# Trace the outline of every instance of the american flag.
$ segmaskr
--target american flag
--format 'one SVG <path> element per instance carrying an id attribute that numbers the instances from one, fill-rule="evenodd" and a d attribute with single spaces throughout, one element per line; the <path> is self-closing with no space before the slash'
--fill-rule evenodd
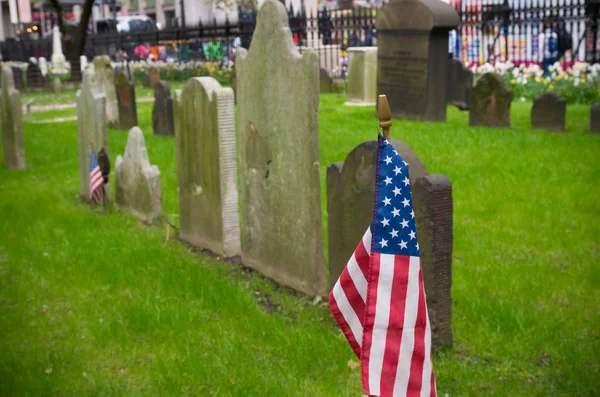
<path id="1" fill-rule="evenodd" d="M 329 302 L 333 315 L 352 348 L 360 359 L 362 387 L 369 396 L 394 397 L 436 397 L 435 378 L 431 358 L 431 331 L 426 305 L 415 219 L 410 187 L 408 165 L 380 134 L 377 158 L 375 198 L 373 220 L 329 295 Z"/>
<path id="2" fill-rule="evenodd" d="M 96 204 L 100 202 L 101 198 L 101 188 L 103 184 L 104 180 L 93 149 L 91 149 L 90 166 L 90 202 Z"/>

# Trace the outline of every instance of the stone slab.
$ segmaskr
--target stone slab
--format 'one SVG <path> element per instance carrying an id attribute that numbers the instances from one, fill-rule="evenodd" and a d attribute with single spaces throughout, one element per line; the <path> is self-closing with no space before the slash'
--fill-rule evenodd
<path id="1" fill-rule="evenodd" d="M 118 104 L 119 124 L 119 128 L 128 130 L 138 125 L 137 111 L 135 91 L 135 87 L 133 81 L 129 80 L 126 71 L 121 71 L 118 76 L 116 86 Z"/>
<path id="2" fill-rule="evenodd" d="M 531 124 L 532 128 L 536 128 L 545 129 L 553 131 L 564 132 L 565 128 L 566 114 L 566 109 L 567 105 L 565 99 L 561 97 L 556 93 L 551 91 L 538 96 L 534 100 L 531 115 Z"/>
<path id="3" fill-rule="evenodd" d="M 173 102 L 169 85 L 163 81 L 159 81 L 155 86 L 154 90 L 155 98 L 152 112 L 153 134 L 160 136 L 174 136 Z"/>
<path id="4" fill-rule="evenodd" d="M 109 126 L 114 127 L 118 127 L 119 120 L 118 105 L 114 73 L 109 56 L 103 55 L 103 56 L 95 56 L 93 62 L 96 75 L 95 79 L 98 91 L 105 94 L 106 100 L 106 107 L 105 111 L 106 115 L 106 120 Z"/>
<path id="5" fill-rule="evenodd" d="M 469 125 L 474 126 L 479 126 L 505 128 L 510 128 L 510 108 L 513 97 L 513 90 L 505 85 L 502 77 L 495 73 L 487 73 L 479 78 L 474 88 L 469 113 Z"/>
<path id="6" fill-rule="evenodd" d="M 0 115 L 2 127 L 3 157 L 5 166 L 10 169 L 17 170 L 22 170 L 26 168 L 23 134 L 22 111 L 20 100 L 20 93 L 15 87 L 15 83 L 12 69 L 7 66 L 2 66 L 1 86 L 2 96 L 0 99 Z"/>

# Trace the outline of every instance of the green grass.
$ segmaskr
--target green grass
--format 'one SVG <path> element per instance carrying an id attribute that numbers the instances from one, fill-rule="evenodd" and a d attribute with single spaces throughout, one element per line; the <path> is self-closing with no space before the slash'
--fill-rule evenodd
<path id="1" fill-rule="evenodd" d="M 327 307 L 273 283 L 257 274 L 196 252 L 177 240 L 166 240 L 165 226 L 144 227 L 131 216 L 113 211 L 106 214 L 92 211 L 78 199 L 77 140 L 76 121 L 43 125 L 24 123 L 28 171 L 13 172 L 0 168 L 0 395 L 34 395 L 360 396 L 359 372 L 346 365 L 354 356 L 333 323 Z M 513 129 L 468 128 L 467 114 L 450 108 L 447 124 L 394 121 L 392 135 L 407 142 L 433 173 L 443 173 L 452 180 L 454 200 L 453 323 L 455 346 L 434 355 L 439 396 L 595 396 L 600 388 L 598 356 L 600 352 L 598 241 L 600 229 L 598 190 L 600 137 L 587 133 L 588 107 L 569 106 L 567 135 L 528 129 L 530 103 L 513 103 Z M 343 159 L 359 142 L 375 138 L 377 125 L 373 108 L 342 107 L 344 97 L 322 96 L 320 112 L 320 143 L 323 187 L 326 165 Z M 165 210 L 169 215 L 178 213 L 174 139 L 151 136 L 151 103 L 139 103 L 138 112 L 152 164 L 160 166 Z M 127 132 L 113 130 L 109 132 L 111 160 L 124 150 Z"/>

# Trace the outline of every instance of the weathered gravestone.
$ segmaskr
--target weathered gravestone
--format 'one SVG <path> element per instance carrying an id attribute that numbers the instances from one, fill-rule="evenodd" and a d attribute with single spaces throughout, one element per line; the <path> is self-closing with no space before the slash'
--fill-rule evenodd
<path id="1" fill-rule="evenodd" d="M 106 121 L 109 126 L 117 127 L 119 122 L 118 103 L 114 74 L 110 59 L 107 55 L 94 57 L 93 63 L 96 76 L 95 78 L 97 86 L 97 90 L 105 95 L 106 99 L 105 111 L 106 115 Z"/>
<path id="2" fill-rule="evenodd" d="M 347 105 L 374 105 L 377 97 L 377 47 L 351 47 L 347 49 L 349 57 L 348 78 L 347 88 L 348 94 L 348 100 Z"/>
<path id="3" fill-rule="evenodd" d="M 513 92 L 511 88 L 505 86 L 502 77 L 495 73 L 487 73 L 480 77 L 473 90 L 469 112 L 469 125 L 474 126 L 499 127 L 510 127 L 510 107 L 513 97 Z"/>
<path id="4" fill-rule="evenodd" d="M 108 140 L 106 116 L 106 98 L 103 92 L 97 90 L 96 74 L 93 68 L 89 68 L 84 71 L 81 91 L 77 93 L 77 110 L 78 132 L 79 159 L 80 181 L 80 196 L 89 201 L 90 160 L 91 150 L 93 149 L 97 155 L 101 148 L 108 150 Z M 105 185 L 106 190 L 110 185 Z M 109 197 L 108 190 L 106 197 Z"/>
<path id="5" fill-rule="evenodd" d="M 14 88 L 15 88 L 20 91 L 23 91 L 24 89 L 23 70 L 19 67 L 14 66 L 11 68 L 13 77 L 14 84 Z"/>
<path id="6" fill-rule="evenodd" d="M 173 101 L 171 97 L 171 93 L 169 85 L 163 81 L 159 81 L 156 85 L 154 90 L 155 92 L 155 99 L 152 112 L 152 117 L 153 131 L 154 135 L 165 136 L 170 136 L 174 135 L 173 105 Z"/>
<path id="7" fill-rule="evenodd" d="M 23 138 L 22 113 L 19 91 L 15 89 L 13 70 L 5 65 L 2 69 L 1 84 L 2 97 L 0 98 L 2 131 L 3 151 L 4 163 L 7 168 L 17 170 L 21 170 L 26 168 Z"/>
<path id="8" fill-rule="evenodd" d="M 212 77 L 190 78 L 186 83 L 177 104 L 176 117 L 179 121 L 176 133 L 176 148 L 179 192 L 180 237 L 195 246 L 206 249 L 225 257 L 240 256 L 240 233 L 238 209 L 238 195 L 236 153 L 236 142 L 233 91 L 231 88 L 224 88 Z"/>
<path id="9" fill-rule="evenodd" d="M 121 71 L 118 76 L 116 87 L 118 103 L 119 125 L 119 129 L 130 129 L 138 125 L 135 90 L 134 82 L 130 81 L 125 71 Z"/>
<path id="10" fill-rule="evenodd" d="M 48 64 L 46 58 L 42 57 L 41 56 L 38 60 L 38 64 L 41 72 L 44 77 L 47 77 L 48 75 Z"/>
<path id="11" fill-rule="evenodd" d="M 591 105 L 590 112 L 590 131 L 594 133 L 600 133 L 600 103 L 595 103 Z"/>
<path id="12" fill-rule="evenodd" d="M 88 65 L 88 60 L 86 56 L 85 55 L 81 55 L 80 58 L 80 70 L 82 74 L 86 69 Z"/>
<path id="13" fill-rule="evenodd" d="M 378 13 L 376 24 L 378 37 L 377 90 L 379 94 L 386 94 L 389 100 L 392 115 L 398 118 L 417 120 L 446 121 L 446 94 L 448 51 L 448 32 L 459 25 L 459 16 L 454 8 L 440 0 L 390 0 Z"/>
<path id="14" fill-rule="evenodd" d="M 562 132 L 565 130 L 566 106 L 566 100 L 562 98 L 555 92 L 549 92 L 538 96 L 534 100 L 531 116 L 531 122 L 532 128 L 538 128 Z"/>
<path id="15" fill-rule="evenodd" d="M 154 223 L 159 219 L 161 212 L 161 200 L 160 173 L 157 165 L 151 166 L 149 160 L 143 134 L 139 127 L 133 127 L 129 132 L 124 157 L 118 155 L 115 164 L 115 204 L 122 211 L 129 212 L 142 221 L 150 224 Z"/>
<path id="16" fill-rule="evenodd" d="M 318 138 L 319 67 L 315 53 L 309 49 L 299 54 L 293 42 L 285 7 L 277 0 L 265 0 L 258 14 L 257 25 L 249 51 L 240 48 L 236 60 L 236 75 L 237 79 L 240 186 L 240 196 L 242 220 L 242 262 L 283 284 L 308 294 L 327 294 L 323 251 Z"/>
<path id="17" fill-rule="evenodd" d="M 397 140 L 392 140 L 392 144 L 400 155 L 409 165 L 409 177 L 413 198 L 427 299 L 432 327 L 434 348 L 453 343 L 450 320 L 451 310 L 452 210 L 451 185 L 444 175 L 430 176 L 423 164 L 406 144 Z M 330 165 L 327 170 L 327 191 L 330 285 L 335 284 L 372 219 L 376 158 L 378 145 L 377 141 L 369 141 L 359 145 L 349 153 L 345 161 Z M 399 190 L 405 185 L 400 183 Z"/>
<path id="18" fill-rule="evenodd" d="M 58 76 L 54 76 L 49 84 L 49 88 L 50 92 L 55 93 L 60 93 L 62 84 L 60 79 Z"/>
<path id="19" fill-rule="evenodd" d="M 332 93 L 333 91 L 333 79 L 328 70 L 324 68 L 320 68 L 320 93 Z"/>
<path id="20" fill-rule="evenodd" d="M 30 88 L 43 88 L 47 81 L 40 68 L 37 64 L 33 63 L 29 63 L 26 71 L 27 85 Z"/>
<path id="21" fill-rule="evenodd" d="M 148 79 L 150 88 L 154 88 L 156 85 L 160 80 L 160 73 L 158 68 L 156 67 L 151 67 L 149 70 L 148 75 Z"/>
<path id="22" fill-rule="evenodd" d="M 473 72 L 465 66 L 460 60 L 453 59 L 448 61 L 448 82 L 446 90 L 447 104 L 453 105 L 457 107 L 461 110 L 468 110 L 470 105 L 470 99 L 472 94 L 473 82 Z"/>
<path id="23" fill-rule="evenodd" d="M 51 58 L 52 62 L 52 68 L 53 74 L 59 75 L 68 73 L 66 62 L 66 59 L 62 51 L 61 32 L 60 34 L 59 26 L 55 25 L 53 28 L 53 33 L 52 37 L 53 41 L 52 56 Z"/>

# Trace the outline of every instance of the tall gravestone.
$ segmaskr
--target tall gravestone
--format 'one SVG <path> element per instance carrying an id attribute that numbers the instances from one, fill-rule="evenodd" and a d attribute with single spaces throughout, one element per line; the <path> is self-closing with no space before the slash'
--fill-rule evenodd
<path id="1" fill-rule="evenodd" d="M 174 136 L 174 130 L 173 107 L 173 102 L 169 85 L 163 81 L 159 81 L 155 86 L 154 90 L 155 92 L 155 99 L 152 112 L 152 117 L 153 131 L 154 135 L 165 136 Z"/>
<path id="2" fill-rule="evenodd" d="M 156 67 L 150 67 L 148 74 L 148 79 L 150 88 L 155 88 L 156 84 L 160 81 L 160 73 L 158 68 Z"/>
<path id="3" fill-rule="evenodd" d="M 176 134 L 176 149 L 179 193 L 180 237 L 195 246 L 206 249 L 225 257 L 240 256 L 240 228 L 239 224 L 235 121 L 233 90 L 229 88 L 224 88 L 212 77 L 190 78 L 185 85 L 177 105 L 176 119 L 180 120 Z"/>
<path id="4" fill-rule="evenodd" d="M 135 91 L 135 87 L 133 81 L 130 81 L 126 71 L 122 71 L 118 74 L 116 86 L 118 104 L 119 124 L 119 128 L 128 130 L 138 125 L 136 102 Z"/>
<path id="5" fill-rule="evenodd" d="M 409 178 L 413 195 L 415 212 L 428 306 L 429 313 L 439 313 L 439 315 L 430 315 L 433 331 L 433 344 L 435 348 L 452 343 L 452 337 L 450 321 L 451 297 L 452 212 L 452 201 L 449 181 L 442 175 L 430 176 L 422 162 L 406 144 L 397 140 L 392 140 L 392 144 L 401 157 L 409 164 Z M 369 141 L 361 144 L 351 151 L 344 162 L 331 164 L 327 170 L 327 191 L 330 285 L 334 284 L 339 277 L 372 219 L 376 158 L 378 145 L 377 141 Z"/>
<path id="6" fill-rule="evenodd" d="M 80 181 L 80 196 L 89 201 L 90 160 L 91 150 L 93 148 L 96 154 L 103 148 L 108 151 L 108 140 L 106 116 L 105 110 L 106 104 L 106 98 L 103 92 L 99 91 L 97 87 L 96 74 L 94 69 L 89 68 L 84 71 L 81 90 L 77 93 L 77 110 L 78 132 L 79 159 Z"/>
<path id="7" fill-rule="evenodd" d="M 257 24 L 249 51 L 240 48 L 236 60 L 236 77 L 238 101 L 238 128 L 239 140 L 240 196 L 242 220 L 242 262 L 283 284 L 308 294 L 327 294 L 323 251 L 318 136 L 319 71 L 318 59 L 311 49 L 299 54 L 293 42 L 285 7 L 277 0 L 265 0 L 258 14 Z"/>
<path id="8" fill-rule="evenodd" d="M 379 10 L 376 25 L 378 36 L 377 93 L 387 95 L 393 117 L 413 120 L 446 121 L 446 95 L 448 52 L 448 33 L 459 25 L 459 17 L 455 9 L 440 0 L 392 0 Z"/>
<path id="9" fill-rule="evenodd" d="M 469 113 L 469 125 L 474 126 L 497 127 L 510 127 L 510 108 L 513 97 L 513 92 L 511 88 L 505 86 L 502 76 L 495 73 L 487 73 L 480 77 L 475 86 L 473 91 Z"/>
<path id="10" fill-rule="evenodd" d="M 19 91 L 15 89 L 14 78 L 12 69 L 7 66 L 2 66 L 1 86 L 2 96 L 0 99 L 1 108 L 0 113 L 2 128 L 3 156 L 5 166 L 10 169 L 21 170 L 26 168 L 23 138 L 22 113 Z"/>
<path id="11" fill-rule="evenodd" d="M 27 69 L 26 73 L 27 79 L 27 86 L 30 88 L 42 88 L 46 85 L 47 81 L 38 65 L 34 63 L 29 63 Z"/>
<path id="12" fill-rule="evenodd" d="M 590 108 L 590 131 L 593 133 L 600 133 L 600 103 L 593 103 Z"/>
<path id="13" fill-rule="evenodd" d="M 536 97 L 532 106 L 531 121 L 532 128 L 538 128 L 561 132 L 564 132 L 565 128 L 566 110 L 567 105 L 565 99 L 561 97 L 555 92 L 551 91 Z"/>
<path id="14" fill-rule="evenodd" d="M 66 59 L 63 53 L 62 49 L 61 34 L 58 25 L 53 26 L 53 33 L 52 37 L 53 41 L 52 56 L 51 58 L 52 62 L 52 73 L 56 75 L 67 74 L 68 72 L 66 65 Z"/>
<path id="15" fill-rule="evenodd" d="M 452 58 L 448 63 L 448 82 L 446 90 L 447 100 L 447 104 L 456 106 L 461 110 L 468 110 L 470 106 L 470 99 L 472 94 L 473 84 L 473 74 L 471 70 L 464 66 L 463 62 Z"/>
<path id="16" fill-rule="evenodd" d="M 333 79 L 329 72 L 326 68 L 320 68 L 320 93 L 332 93 L 333 91 Z"/>
<path id="17" fill-rule="evenodd" d="M 46 58 L 42 57 L 41 56 L 38 60 L 38 64 L 41 72 L 44 77 L 47 77 L 48 75 L 48 64 Z"/>
<path id="18" fill-rule="evenodd" d="M 371 106 L 375 104 L 377 96 L 377 47 L 351 47 L 347 49 L 349 56 L 348 79 L 347 87 L 348 97 L 347 105 L 367 105 Z"/>
<path id="19" fill-rule="evenodd" d="M 109 126 L 117 127 L 119 122 L 118 103 L 114 74 L 110 59 L 107 55 L 94 57 L 93 64 L 94 64 L 95 76 L 98 91 L 104 93 L 106 100 L 106 107 L 105 111 L 106 115 L 106 120 Z"/>
<path id="20" fill-rule="evenodd" d="M 129 212 L 142 221 L 151 224 L 156 222 L 160 217 L 162 205 L 161 201 L 160 174 L 158 167 L 150 165 L 143 133 L 139 127 L 133 127 L 129 132 L 124 156 L 117 156 L 115 163 L 115 204 L 122 211 Z"/>

